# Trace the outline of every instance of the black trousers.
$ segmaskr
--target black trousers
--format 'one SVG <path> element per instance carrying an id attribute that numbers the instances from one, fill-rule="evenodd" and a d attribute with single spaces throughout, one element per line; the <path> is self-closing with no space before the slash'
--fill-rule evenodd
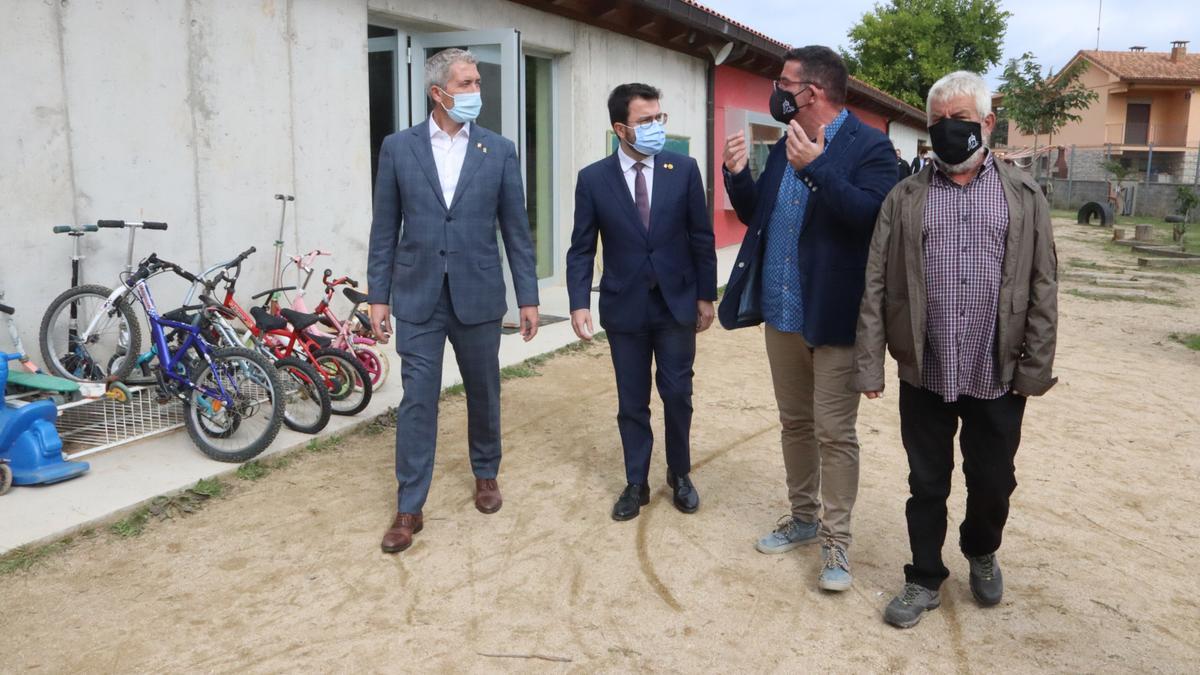
<path id="1" fill-rule="evenodd" d="M 623 332 L 609 330 L 607 334 L 618 392 L 618 426 L 623 448 L 627 483 L 647 485 L 653 441 L 650 408 L 652 362 L 655 368 L 655 382 L 664 407 L 665 448 L 668 467 L 677 475 L 690 473 L 690 431 L 692 416 L 693 370 L 696 348 L 695 324 L 679 324 L 671 313 L 658 287 L 647 291 L 650 297 L 641 331 Z"/>
<path id="2" fill-rule="evenodd" d="M 941 556 L 947 528 L 947 506 L 954 464 L 954 436 L 962 419 L 960 442 L 967 492 L 965 517 L 960 527 L 959 549 L 967 556 L 987 555 L 999 549 L 1009 510 L 1009 499 L 1016 486 L 1014 460 L 1019 443 L 1026 398 L 1010 393 L 992 401 L 963 396 L 953 403 L 945 403 L 938 394 L 901 382 L 899 399 L 902 441 L 908 457 L 910 496 L 905 507 L 913 563 L 905 566 L 905 580 L 936 590 L 949 575 Z"/>

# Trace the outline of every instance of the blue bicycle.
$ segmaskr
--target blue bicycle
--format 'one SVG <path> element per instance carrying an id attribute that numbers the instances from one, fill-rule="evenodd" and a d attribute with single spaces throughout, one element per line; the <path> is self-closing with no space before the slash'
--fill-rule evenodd
<path id="1" fill-rule="evenodd" d="M 158 362 L 155 373 L 161 403 L 176 397 L 185 404 L 184 422 L 190 438 L 204 454 L 221 462 L 244 462 L 260 454 L 276 437 L 284 418 L 284 392 L 273 364 L 260 354 L 245 348 L 215 348 L 203 338 L 210 329 L 210 317 L 213 312 L 227 316 L 233 313 L 203 293 L 199 298 L 203 304 L 184 307 L 159 315 L 146 281 L 152 276 L 170 271 L 193 283 L 198 281 L 196 276 L 175 264 L 151 254 L 124 281 L 144 308 Z"/>

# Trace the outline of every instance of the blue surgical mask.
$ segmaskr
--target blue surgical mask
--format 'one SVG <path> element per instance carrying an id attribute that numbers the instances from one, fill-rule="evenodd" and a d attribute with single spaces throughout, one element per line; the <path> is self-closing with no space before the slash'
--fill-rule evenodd
<path id="1" fill-rule="evenodd" d="M 653 156 L 661 152 L 665 146 L 666 138 L 665 128 L 660 122 L 656 121 L 635 127 L 635 140 L 631 144 L 636 151 L 644 155 Z"/>
<path id="2" fill-rule="evenodd" d="M 482 103 L 481 94 L 477 92 L 466 92 L 455 95 L 451 95 L 441 88 L 443 95 L 453 99 L 454 108 L 444 108 L 451 119 L 460 124 L 471 122 L 477 119 L 481 111 Z"/>

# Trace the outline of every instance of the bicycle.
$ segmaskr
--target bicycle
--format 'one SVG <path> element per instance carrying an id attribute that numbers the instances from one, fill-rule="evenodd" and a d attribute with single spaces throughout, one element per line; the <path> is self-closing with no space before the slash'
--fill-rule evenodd
<path id="1" fill-rule="evenodd" d="M 273 361 L 280 378 L 285 399 L 284 412 L 284 423 L 289 429 L 308 434 L 316 434 L 327 425 L 333 410 L 329 390 L 321 374 L 315 366 L 296 356 L 277 359 L 268 346 L 257 336 L 249 333 L 249 340 L 243 341 L 229 321 L 233 318 L 242 319 L 230 307 L 228 312 L 213 312 L 210 318 L 211 329 L 209 336 L 212 343 L 232 347 L 249 347 Z M 231 295 L 241 272 L 241 263 L 257 250 L 252 246 L 230 261 L 212 266 L 199 276 L 199 283 L 211 297 L 223 282 Z M 198 284 L 193 284 L 181 310 L 183 318 L 189 318 L 187 312 L 202 309 L 203 305 L 188 305 Z M 217 277 L 208 279 L 213 272 L 218 272 Z"/>
<path id="2" fill-rule="evenodd" d="M 127 297 L 131 289 L 123 286 L 113 289 L 97 284 L 80 284 L 83 257 L 80 253 L 80 240 L 86 234 L 105 229 L 126 229 L 128 233 L 127 256 L 124 274 L 133 273 L 133 251 L 137 229 L 167 230 L 167 223 L 101 220 L 94 225 L 54 227 L 52 232 L 66 234 L 73 239 L 71 287 L 52 300 L 43 316 L 39 331 L 39 347 L 47 368 L 56 375 L 79 382 L 107 382 L 125 380 L 136 365 L 148 376 L 154 354 L 141 352 L 141 330 L 134 314 L 132 303 Z M 145 377 L 138 383 L 151 383 L 152 379 Z M 131 354 L 138 354 L 138 359 L 125 358 Z"/>
<path id="3" fill-rule="evenodd" d="M 311 312 L 320 317 L 319 324 L 333 330 L 327 335 L 314 325 L 307 330 L 318 338 L 325 337 L 332 338 L 332 347 L 349 351 L 361 362 L 370 375 L 373 387 L 377 388 L 382 386 L 390 372 L 390 361 L 376 347 L 376 340 L 371 336 L 360 334 L 354 330 L 359 305 L 366 302 L 366 295 L 356 290 L 358 282 L 345 275 L 331 282 L 332 271 L 326 268 L 321 281 L 325 287 L 323 298 Z M 326 251 L 316 249 L 302 256 L 291 256 L 288 266 L 295 264 L 298 271 L 304 272 L 303 280 L 291 301 L 292 309 L 305 313 L 310 312 L 304 300 L 307 287 L 315 270 L 311 264 L 317 256 L 332 255 Z M 344 320 L 340 320 L 330 308 L 335 286 L 344 284 L 352 286 L 343 290 L 343 294 L 353 305 L 350 315 Z"/>
<path id="4" fill-rule="evenodd" d="M 123 279 L 144 310 L 159 359 L 155 372 L 161 403 L 176 397 L 185 404 L 184 424 L 193 443 L 209 458 L 226 462 L 245 462 L 261 453 L 276 437 L 284 418 L 282 390 L 274 365 L 259 353 L 240 347 L 213 347 L 204 338 L 212 312 L 230 314 L 228 310 L 205 294 L 200 295 L 203 309 L 195 313 L 187 323 L 180 321 L 186 313 L 179 310 L 160 316 L 146 281 L 157 274 L 170 271 L 193 283 L 199 282 L 197 277 L 174 263 L 160 259 L 153 253 L 138 264 L 137 270 Z"/>

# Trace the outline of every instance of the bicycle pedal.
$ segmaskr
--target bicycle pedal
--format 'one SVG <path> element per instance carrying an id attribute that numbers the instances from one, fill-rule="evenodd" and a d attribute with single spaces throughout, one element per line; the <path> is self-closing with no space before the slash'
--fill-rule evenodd
<path id="1" fill-rule="evenodd" d="M 155 401 L 158 405 L 166 405 L 171 401 L 172 397 L 168 394 L 160 391 L 156 394 Z"/>

